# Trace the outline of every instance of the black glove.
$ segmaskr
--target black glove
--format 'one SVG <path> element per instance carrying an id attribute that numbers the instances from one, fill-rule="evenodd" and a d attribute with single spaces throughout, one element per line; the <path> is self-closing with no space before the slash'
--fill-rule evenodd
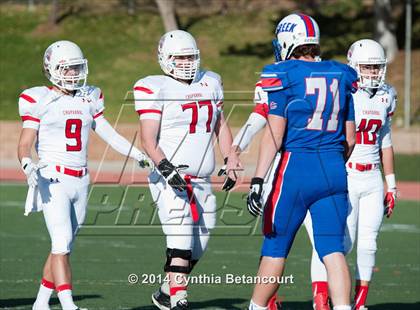
<path id="1" fill-rule="evenodd" d="M 250 189 L 247 199 L 247 208 L 250 214 L 256 217 L 257 216 L 261 216 L 263 213 L 263 206 L 261 202 L 261 198 L 264 180 L 263 178 L 254 177 L 253 179 L 252 177 Z"/>
<path id="2" fill-rule="evenodd" d="M 174 189 L 180 191 L 184 191 L 187 184 L 183 178 L 179 175 L 179 170 L 185 169 L 189 167 L 188 165 L 183 165 L 175 166 L 171 163 L 165 158 L 160 161 L 160 162 L 157 167 L 169 185 Z"/>
<path id="3" fill-rule="evenodd" d="M 224 160 L 224 164 L 219 171 L 218 174 L 219 177 L 223 175 L 226 175 L 226 177 L 222 187 L 222 190 L 228 191 L 232 189 L 235 185 L 236 184 L 236 180 L 231 179 L 227 174 L 226 168 L 228 159 L 227 156 Z"/>

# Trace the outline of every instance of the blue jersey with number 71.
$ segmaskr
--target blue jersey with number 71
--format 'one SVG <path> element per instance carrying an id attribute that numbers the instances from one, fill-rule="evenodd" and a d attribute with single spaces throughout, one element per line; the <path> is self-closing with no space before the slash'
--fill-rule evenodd
<path id="1" fill-rule="evenodd" d="M 287 119 L 287 126 L 282 145 L 282 150 L 293 152 L 344 151 L 343 143 L 345 139 L 344 130 L 346 121 L 354 121 L 354 111 L 352 94 L 357 88 L 357 72 L 347 65 L 334 61 L 311 62 L 298 60 L 289 60 L 265 66 L 261 77 L 262 87 L 268 94 L 268 100 L 270 109 L 269 114 L 281 116 Z"/>

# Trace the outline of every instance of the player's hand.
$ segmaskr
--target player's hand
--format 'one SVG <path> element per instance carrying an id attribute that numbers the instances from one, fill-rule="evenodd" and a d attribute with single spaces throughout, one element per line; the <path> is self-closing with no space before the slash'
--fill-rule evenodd
<path id="1" fill-rule="evenodd" d="M 144 153 L 140 152 L 137 159 L 138 162 L 140 167 L 143 168 L 150 168 L 152 171 L 154 168 L 154 164 L 152 160 L 148 157 Z"/>
<path id="2" fill-rule="evenodd" d="M 393 213 L 394 207 L 395 207 L 395 203 L 397 196 L 397 189 L 395 188 L 389 188 L 387 192 L 384 199 L 385 212 L 384 213 L 388 219 L 389 218 L 390 218 Z"/>
<path id="3" fill-rule="evenodd" d="M 228 191 L 232 189 L 235 185 L 237 180 L 237 177 L 236 170 L 241 170 L 242 166 L 236 153 L 235 153 L 224 159 L 224 164 L 221 168 L 218 173 L 218 177 L 219 176 L 225 175 L 226 177 L 222 187 L 222 190 Z"/>
<path id="4" fill-rule="evenodd" d="M 263 186 L 264 180 L 263 178 L 254 177 L 253 179 L 252 177 L 250 189 L 247 199 L 247 207 L 250 214 L 256 217 L 257 216 L 261 216 L 263 213 L 263 206 L 261 200 Z"/>
<path id="5" fill-rule="evenodd" d="M 232 189 L 235 186 L 236 182 L 236 174 L 233 170 L 234 178 L 230 178 L 227 174 L 227 168 L 228 158 L 227 156 L 224 160 L 224 164 L 219 171 L 218 174 L 219 177 L 225 175 L 225 180 L 222 187 L 222 190 L 228 191 Z"/>
<path id="6" fill-rule="evenodd" d="M 37 163 L 38 164 L 33 163 L 31 159 L 27 157 L 23 157 L 22 160 L 21 165 L 22 163 L 22 169 L 25 174 L 27 178 L 27 182 L 30 187 L 36 187 L 38 184 L 38 170 L 47 166 L 46 164 L 41 162 Z"/>
<path id="7" fill-rule="evenodd" d="M 184 179 L 180 176 L 179 171 L 183 169 L 185 169 L 189 167 L 188 165 L 183 165 L 175 166 L 171 163 L 165 158 L 160 161 L 160 162 L 157 167 L 169 185 L 174 189 L 180 191 L 184 191 L 187 184 Z"/>

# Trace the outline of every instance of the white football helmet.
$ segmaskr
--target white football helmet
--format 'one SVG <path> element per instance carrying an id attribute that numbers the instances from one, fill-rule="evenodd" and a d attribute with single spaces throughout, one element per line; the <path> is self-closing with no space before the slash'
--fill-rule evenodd
<path id="1" fill-rule="evenodd" d="M 273 40 L 274 52 L 276 57 L 276 61 L 281 61 L 288 60 L 291 56 L 295 48 L 302 45 L 311 44 L 319 44 L 320 32 L 318 25 L 312 17 L 302 14 L 290 14 L 282 19 L 278 24 L 275 33 L 277 38 Z"/>
<path id="2" fill-rule="evenodd" d="M 193 80 L 195 77 L 198 71 L 200 63 L 200 53 L 195 40 L 192 35 L 187 32 L 180 30 L 175 30 L 166 33 L 160 38 L 158 49 L 158 57 L 159 63 L 164 73 L 177 79 L 188 80 Z M 179 59 L 179 56 L 191 56 L 191 60 L 183 59 Z"/>
<path id="3" fill-rule="evenodd" d="M 64 41 L 58 41 L 50 45 L 46 50 L 44 54 L 44 72 L 47 78 L 57 87 L 71 91 L 79 89 L 85 86 L 87 81 L 88 69 L 87 59 L 85 59 L 79 46 L 72 42 L 63 40 Z"/>
<path id="4" fill-rule="evenodd" d="M 357 72 L 359 77 L 359 81 L 358 86 L 362 88 L 378 88 L 382 86 L 385 80 L 387 61 L 383 47 L 375 41 L 370 39 L 362 39 L 353 43 L 349 49 L 347 54 L 347 58 L 350 66 L 354 68 Z M 369 65 L 374 66 L 371 71 L 361 69 L 361 65 Z"/>

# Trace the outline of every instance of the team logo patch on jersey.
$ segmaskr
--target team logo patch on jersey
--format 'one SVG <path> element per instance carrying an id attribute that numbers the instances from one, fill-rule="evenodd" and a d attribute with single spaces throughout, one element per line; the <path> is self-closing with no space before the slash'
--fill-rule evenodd
<path id="1" fill-rule="evenodd" d="M 277 103 L 273 101 L 271 102 L 270 103 L 270 109 L 276 109 L 277 107 Z"/>

